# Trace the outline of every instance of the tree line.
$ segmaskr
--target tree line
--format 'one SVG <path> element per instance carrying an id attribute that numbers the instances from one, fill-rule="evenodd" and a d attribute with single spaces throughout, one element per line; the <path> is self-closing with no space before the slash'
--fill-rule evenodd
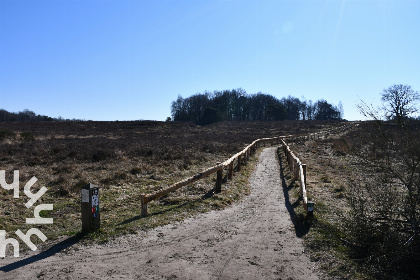
<path id="1" fill-rule="evenodd" d="M 50 116 L 36 114 L 36 113 L 27 109 L 24 110 L 16 113 L 7 111 L 8 110 L 0 109 L 0 122 L 34 122 L 55 121 L 82 121 L 84 120 L 76 119 L 65 119 L 61 117 L 56 118 L 48 117 Z"/>
<path id="2" fill-rule="evenodd" d="M 220 121 L 269 121 L 292 120 L 341 120 L 343 116 L 343 108 L 341 102 L 335 106 L 322 99 L 315 102 L 303 100 L 289 96 L 280 100 L 271 95 L 262 93 L 252 94 L 247 94 L 245 90 L 241 89 L 228 90 L 199 93 L 185 99 L 179 94 L 177 100 L 173 101 L 171 107 L 172 121 L 189 121 L 204 125 Z"/>
<path id="3" fill-rule="evenodd" d="M 50 117 L 42 115 L 38 115 L 34 112 L 27 109 L 24 110 L 17 113 L 11 112 L 9 112 L 3 109 L 0 109 L 0 122 L 32 122 L 47 121 L 51 121 L 56 120 Z"/>

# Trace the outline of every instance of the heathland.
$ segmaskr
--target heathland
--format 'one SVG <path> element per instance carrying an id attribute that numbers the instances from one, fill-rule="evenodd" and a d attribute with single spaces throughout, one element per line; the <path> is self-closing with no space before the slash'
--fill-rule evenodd
<path id="1" fill-rule="evenodd" d="M 290 141 L 290 147 L 307 167 L 307 190 L 309 198 L 316 202 L 314 218 L 308 218 L 303 210 L 298 185 L 287 171 L 285 158 L 280 152 L 278 158 L 290 206 L 295 210 L 291 216 L 296 232 L 304 241 L 311 258 L 332 278 L 357 279 L 388 277 L 418 277 L 418 228 L 410 222 L 409 212 L 416 217 L 419 207 L 417 193 L 410 193 L 403 181 L 386 177 L 387 159 L 391 160 L 394 174 L 404 176 L 405 155 L 417 155 L 418 123 L 406 124 L 402 130 L 392 123 L 367 122 L 363 123 L 308 121 L 248 122 L 221 122 L 204 126 L 181 122 L 155 122 L 149 121 L 127 122 L 54 121 L 27 123 L 0 123 L 0 169 L 6 171 L 7 182 L 13 181 L 13 170 L 19 170 L 21 197 L 15 200 L 12 192 L 2 189 L 0 228 L 12 234 L 18 229 L 27 230 L 30 226 L 25 224 L 25 218 L 32 217 L 33 213 L 25 207 L 26 198 L 23 194 L 23 185 L 35 175 L 38 180 L 33 190 L 45 186 L 48 190 L 39 203 L 53 203 L 54 211 L 41 211 L 41 216 L 54 218 L 54 224 L 38 226 L 51 241 L 64 236 L 79 236 L 81 242 L 104 242 L 128 233 L 135 233 L 187 218 L 201 212 L 224 208 L 239 201 L 250 192 L 248 177 L 251 173 L 259 153 L 239 172 L 223 185 L 222 193 L 214 193 L 215 177 L 211 176 L 150 203 L 148 217 L 140 217 L 140 194 L 153 192 L 186 178 L 227 159 L 258 138 L 292 135 L 296 136 L 334 129 L 320 138 L 297 138 Z M 80 236 L 80 187 L 88 183 L 100 186 L 101 230 L 86 236 Z M 409 205 L 415 208 L 403 210 Z M 395 246 L 400 247 L 395 255 Z M 397 137 L 403 133 L 406 137 Z"/>

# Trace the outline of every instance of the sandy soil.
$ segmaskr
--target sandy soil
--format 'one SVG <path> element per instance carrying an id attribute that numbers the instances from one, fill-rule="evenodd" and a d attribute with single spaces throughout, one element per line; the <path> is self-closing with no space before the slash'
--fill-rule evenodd
<path id="1" fill-rule="evenodd" d="M 43 252 L 37 252 L 17 258 L 8 257 L 0 261 L 0 279 L 7 279 L 319 279 L 314 265 L 305 253 L 302 241 L 291 220 L 292 212 L 282 187 L 279 164 L 276 158 L 276 148 L 267 148 L 262 152 L 257 166 L 250 180 L 252 186 L 251 194 L 239 203 L 222 211 L 214 211 L 188 219 L 183 222 L 157 228 L 153 230 L 119 238 L 104 245 L 79 246 L 74 239 L 62 241 L 50 249 Z"/>

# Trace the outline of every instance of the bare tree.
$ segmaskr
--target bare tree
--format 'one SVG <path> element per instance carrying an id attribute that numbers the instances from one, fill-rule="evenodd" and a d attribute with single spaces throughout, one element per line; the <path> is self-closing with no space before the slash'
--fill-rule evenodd
<path id="1" fill-rule="evenodd" d="M 404 119 L 408 117 L 419 110 L 416 105 L 420 98 L 419 93 L 411 89 L 411 86 L 407 85 L 398 84 L 394 84 L 387 89 L 384 89 L 382 93 L 382 98 L 381 98 L 384 103 L 384 109 L 386 113 L 386 117 L 390 120 L 396 120 L 399 124 Z"/>

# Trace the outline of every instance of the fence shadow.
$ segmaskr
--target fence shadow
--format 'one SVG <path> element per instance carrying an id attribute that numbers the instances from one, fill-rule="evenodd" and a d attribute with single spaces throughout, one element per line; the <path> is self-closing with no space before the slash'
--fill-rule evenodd
<path id="1" fill-rule="evenodd" d="M 283 192 L 285 200 L 285 206 L 289 213 L 291 219 L 294 225 L 296 236 L 300 238 L 306 235 L 309 231 L 312 226 L 312 219 L 308 218 L 301 214 L 297 215 L 294 209 L 299 206 L 302 199 L 301 197 L 292 204 L 290 200 L 289 192 L 294 186 L 292 181 L 288 186 L 284 173 L 284 167 L 281 159 L 281 155 L 278 153 L 278 159 L 280 166 L 280 177 L 282 184 Z"/>
<path id="2" fill-rule="evenodd" d="M 35 255 L 29 257 L 9 264 L 2 267 L 0 267 L 0 271 L 7 272 L 17 269 L 36 262 L 47 258 L 54 255 L 67 248 L 75 244 L 81 239 L 83 238 L 83 234 L 80 234 L 73 236 L 62 241 L 54 245 L 46 250 L 39 253 Z"/>
<path id="3" fill-rule="evenodd" d="M 216 187 L 214 187 L 205 194 L 199 198 L 179 204 L 177 206 L 167 209 L 156 212 L 151 213 L 147 215 L 147 217 L 154 216 L 166 213 L 182 207 L 190 203 L 193 203 L 198 201 L 201 200 L 209 199 L 210 198 L 216 193 L 215 190 Z M 145 218 L 140 215 L 137 215 L 137 216 L 130 218 L 121 222 L 122 223 L 117 224 L 118 226 L 121 225 L 127 224 L 143 218 Z"/>

